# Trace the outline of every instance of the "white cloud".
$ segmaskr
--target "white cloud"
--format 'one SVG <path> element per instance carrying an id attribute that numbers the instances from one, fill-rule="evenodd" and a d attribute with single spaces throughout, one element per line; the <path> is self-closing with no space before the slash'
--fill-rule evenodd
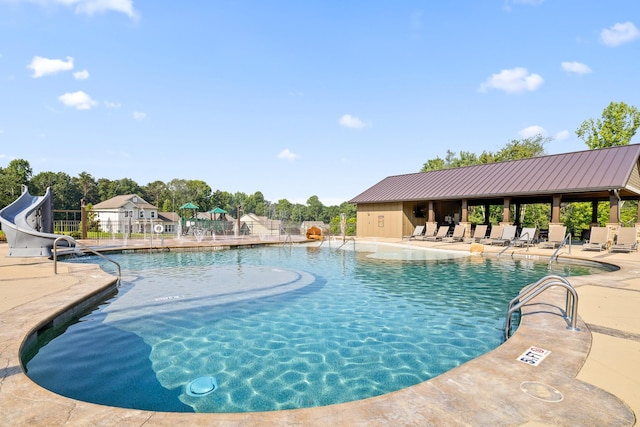
<path id="1" fill-rule="evenodd" d="M 288 148 L 283 150 L 276 156 L 280 159 L 289 160 L 287 161 L 292 161 L 299 157 L 298 155 L 291 152 Z"/>
<path id="2" fill-rule="evenodd" d="M 348 128 L 355 129 L 360 129 L 366 127 L 367 125 L 358 118 L 350 115 L 351 114 L 344 114 L 338 121 L 340 125 Z"/>
<path id="3" fill-rule="evenodd" d="M 89 78 L 89 73 L 86 69 L 81 71 L 75 72 L 73 73 L 73 77 L 77 80 L 85 80 Z"/>
<path id="4" fill-rule="evenodd" d="M 600 34 L 602 43 L 608 46 L 614 47 L 624 43 L 632 41 L 640 37 L 640 32 L 636 26 L 631 22 L 627 22 L 623 23 L 617 23 L 607 29 L 603 29 Z"/>
<path id="5" fill-rule="evenodd" d="M 485 92 L 489 89 L 497 89 L 502 90 L 508 93 L 519 93 L 525 91 L 533 91 L 537 89 L 543 84 L 544 80 L 539 74 L 530 74 L 526 68 L 521 67 L 517 67 L 512 69 L 502 70 L 497 74 L 492 74 L 485 82 L 480 85 L 479 92 Z"/>
<path id="6" fill-rule="evenodd" d="M 50 59 L 38 56 L 35 56 L 27 67 L 28 68 L 33 70 L 32 78 L 38 78 L 48 74 L 52 74 L 73 69 L 73 63 L 74 59 L 68 56 L 66 61 L 59 59 Z"/>
<path id="7" fill-rule="evenodd" d="M 16 0 L 38 4 L 43 6 L 56 5 L 60 5 L 70 7 L 75 7 L 75 14 L 85 14 L 90 16 L 99 13 L 103 13 L 111 11 L 123 13 L 133 19 L 138 18 L 138 13 L 133 7 L 133 0 Z"/>
<path id="8" fill-rule="evenodd" d="M 136 120 L 140 121 L 146 119 L 146 113 L 142 112 L 136 112 L 138 111 L 134 112 L 133 113 L 133 118 Z"/>
<path id="9" fill-rule="evenodd" d="M 73 93 L 66 93 L 62 95 L 58 98 L 60 102 L 67 106 L 75 108 L 79 110 L 88 110 L 97 105 L 98 103 L 92 99 L 89 95 L 82 91 L 78 91 Z"/>
<path id="10" fill-rule="evenodd" d="M 555 135 L 555 139 L 559 141 L 566 140 L 569 138 L 570 134 L 571 133 L 567 130 L 564 130 L 559 132 Z"/>
<path id="11" fill-rule="evenodd" d="M 108 101 L 104 101 L 104 105 L 108 108 L 113 109 L 117 109 L 121 107 L 121 104 L 119 103 Z"/>
<path id="12" fill-rule="evenodd" d="M 533 137 L 537 135 L 542 135 L 542 136 L 546 135 L 546 130 L 540 126 L 534 125 L 523 129 L 518 132 L 519 135 L 523 138 L 528 138 Z"/>
<path id="13" fill-rule="evenodd" d="M 587 74 L 593 71 L 585 64 L 578 62 L 574 61 L 572 62 L 561 62 L 561 66 L 563 70 L 570 73 L 583 74 Z"/>

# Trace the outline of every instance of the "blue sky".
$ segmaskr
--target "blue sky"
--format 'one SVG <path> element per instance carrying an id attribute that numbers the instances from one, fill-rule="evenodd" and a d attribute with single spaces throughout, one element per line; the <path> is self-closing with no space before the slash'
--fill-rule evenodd
<path id="1" fill-rule="evenodd" d="M 510 141 L 540 133 L 555 139 L 545 147 L 549 154 L 587 149 L 574 132 L 586 118 L 600 118 L 604 108 L 613 101 L 640 107 L 640 5 L 637 0 L 586 1 L 566 0 L 356 1 L 298 1 L 0 0 L 0 168 L 17 158 L 29 160 L 35 174 L 45 171 L 65 172 L 74 177 L 85 170 L 97 178 L 130 178 L 143 185 L 155 180 L 201 179 L 215 190 L 252 194 L 260 190 L 267 200 L 305 203 L 314 194 L 326 205 L 338 204 L 355 196 L 387 176 L 417 172 L 428 159 L 445 156 L 447 151 L 496 151 Z"/>

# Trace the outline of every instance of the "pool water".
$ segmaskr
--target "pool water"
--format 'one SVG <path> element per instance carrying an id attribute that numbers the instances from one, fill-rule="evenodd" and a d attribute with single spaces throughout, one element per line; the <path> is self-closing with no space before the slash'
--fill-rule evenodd
<path id="1" fill-rule="evenodd" d="M 66 328 L 50 336 L 41 337 L 37 347 L 26 352 L 22 358 L 29 377 L 42 386 L 63 396 L 106 405 L 158 411 L 233 412 L 266 411 L 320 406 L 362 399 L 395 391 L 434 377 L 501 345 L 506 306 L 523 286 L 548 274 L 574 275 L 591 274 L 595 266 L 557 263 L 551 272 L 546 263 L 520 259 L 494 259 L 451 252 L 379 246 L 364 247 L 360 250 L 301 247 L 270 247 L 202 252 L 177 252 L 122 254 L 111 256 L 123 266 L 123 283 L 116 296 Z M 188 392 L 191 382 L 203 377 L 213 377 L 217 389 L 203 396 Z M 101 262 L 89 257 L 76 262 Z"/>

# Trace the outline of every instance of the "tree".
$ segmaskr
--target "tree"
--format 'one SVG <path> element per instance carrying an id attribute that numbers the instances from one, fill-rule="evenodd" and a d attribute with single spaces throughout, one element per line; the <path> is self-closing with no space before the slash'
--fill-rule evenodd
<path id="1" fill-rule="evenodd" d="M 77 178 L 72 178 L 73 182 L 79 189 L 86 203 L 95 203 L 98 199 L 97 183 L 93 176 L 86 172 L 81 172 Z"/>
<path id="2" fill-rule="evenodd" d="M 28 161 L 21 159 L 13 159 L 4 169 L 0 168 L 0 206 L 5 206 L 13 202 L 21 193 L 21 185 L 28 185 L 32 175 L 32 170 Z"/>
<path id="3" fill-rule="evenodd" d="M 484 151 L 479 155 L 466 151 L 460 151 L 458 155 L 450 150 L 447 150 L 447 154 L 444 160 L 439 157 L 431 159 L 424 163 L 421 172 L 483 164 L 519 159 L 541 156 L 545 154 L 544 145 L 554 139 L 551 137 L 544 137 L 539 134 L 532 137 L 525 138 L 520 140 L 512 140 L 508 143 L 496 153 Z"/>
<path id="4" fill-rule="evenodd" d="M 595 120 L 591 118 L 584 121 L 576 131 L 576 135 L 585 142 L 589 149 L 594 149 L 624 145 L 628 145 L 640 126 L 640 112 L 637 108 L 628 105 L 623 102 L 611 102 L 604 110 L 602 114 L 602 118 Z"/>

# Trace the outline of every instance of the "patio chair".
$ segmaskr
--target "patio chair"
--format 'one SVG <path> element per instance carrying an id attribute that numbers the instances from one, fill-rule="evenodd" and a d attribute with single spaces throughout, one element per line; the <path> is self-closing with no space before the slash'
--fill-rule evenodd
<path id="1" fill-rule="evenodd" d="M 488 227 L 488 225 L 486 224 L 480 224 L 476 226 L 474 231 L 473 236 L 465 240 L 465 242 L 470 243 L 480 242 L 481 240 L 485 238 Z"/>
<path id="2" fill-rule="evenodd" d="M 540 248 L 550 248 L 554 249 L 560 245 L 566 236 L 566 226 L 554 225 L 549 227 L 548 241 L 540 243 Z"/>
<path id="3" fill-rule="evenodd" d="M 600 251 L 607 249 L 609 242 L 609 229 L 606 227 L 591 227 L 590 238 L 588 242 L 583 245 L 583 250 Z"/>
<path id="4" fill-rule="evenodd" d="M 490 234 L 488 238 L 484 238 L 480 240 L 481 245 L 482 244 L 490 244 L 495 240 L 499 240 L 502 235 L 503 226 L 499 225 L 496 225 L 491 228 Z"/>
<path id="5" fill-rule="evenodd" d="M 424 236 L 421 236 L 422 241 L 426 239 L 424 238 L 435 236 L 436 233 L 438 229 L 437 223 L 433 222 L 428 222 L 426 225 Z"/>
<path id="6" fill-rule="evenodd" d="M 420 225 L 415 227 L 413 234 L 401 237 L 403 238 L 401 239 L 409 238 L 410 241 L 413 238 L 417 238 L 422 236 L 424 232 L 425 228 L 425 226 L 424 225 Z"/>
<path id="7" fill-rule="evenodd" d="M 538 231 L 536 227 L 526 227 L 522 229 L 520 235 L 517 239 L 513 240 L 513 246 L 523 246 L 527 245 L 528 246 L 532 244 L 538 237 Z"/>
<path id="8" fill-rule="evenodd" d="M 452 236 L 443 238 L 443 242 L 453 243 L 456 242 L 462 242 L 464 238 L 464 235 L 466 230 L 466 226 L 465 225 L 457 224 L 454 229 Z"/>
<path id="9" fill-rule="evenodd" d="M 617 239 L 616 243 L 611 246 L 610 251 L 613 252 L 629 252 L 638 250 L 637 236 L 637 232 L 636 227 L 624 227 L 618 229 Z"/>
<path id="10" fill-rule="evenodd" d="M 447 225 L 443 225 L 438 228 L 438 231 L 436 235 L 432 236 L 425 237 L 423 240 L 428 241 L 441 241 L 447 234 L 449 230 L 449 226 Z"/>
<path id="11" fill-rule="evenodd" d="M 517 226 L 513 225 L 509 225 L 507 226 L 503 226 L 502 233 L 501 237 L 498 239 L 492 240 L 490 244 L 492 245 L 495 244 L 503 245 L 507 245 L 511 243 L 511 241 L 515 239 L 515 235 L 517 231 Z"/>

